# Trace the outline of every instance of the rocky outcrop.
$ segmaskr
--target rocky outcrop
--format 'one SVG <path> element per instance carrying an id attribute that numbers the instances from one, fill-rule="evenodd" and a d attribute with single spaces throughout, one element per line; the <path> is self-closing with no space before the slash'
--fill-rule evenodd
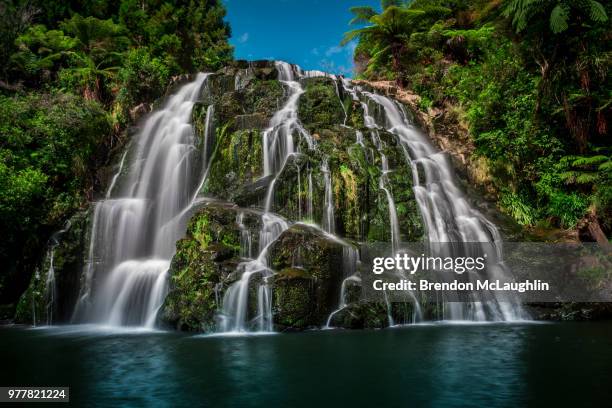
<path id="1" fill-rule="evenodd" d="M 80 211 L 70 218 L 66 224 L 65 229 L 54 234 L 49 240 L 47 253 L 42 262 L 33 275 L 27 290 L 20 299 L 16 309 L 15 321 L 19 323 L 34 324 L 66 323 L 70 321 L 79 292 L 81 276 L 85 263 L 90 224 L 89 217 L 91 211 Z"/>
<path id="2" fill-rule="evenodd" d="M 288 229 L 278 238 L 270 249 L 271 266 L 278 272 L 274 277 L 274 287 L 273 304 L 274 320 L 280 329 L 304 329 L 310 327 L 320 327 L 325 325 L 328 316 L 337 305 L 342 277 L 342 249 L 345 244 L 326 235 L 314 227 L 302 224 L 297 224 Z"/>
<path id="3" fill-rule="evenodd" d="M 294 143 L 299 153 L 289 156 L 277 176 L 271 196 L 271 210 L 289 222 L 289 227 L 268 248 L 268 261 L 274 275 L 267 281 L 272 288 L 272 312 L 274 328 L 278 330 L 301 330 L 325 325 L 330 314 L 338 307 L 340 289 L 345 276 L 342 268 L 343 248 L 354 244 L 340 240 L 307 223 L 321 224 L 330 200 L 333 207 L 332 229 L 337 235 L 356 242 L 389 242 L 391 232 L 387 197 L 380 187 L 384 154 L 389 165 L 388 182 L 401 224 L 402 241 L 420 240 L 424 232 L 412 190 L 412 174 L 395 136 L 380 129 L 380 143 L 372 139 L 364 122 L 362 105 L 340 90 L 336 82 L 326 76 L 300 79 L 303 90 L 298 103 L 298 117 L 305 131 L 294 133 Z M 202 193 L 228 204 L 208 203 L 192 216 L 185 238 L 179 241 L 170 269 L 170 289 L 159 319 L 171 327 L 192 331 L 215 331 L 225 292 L 242 274 L 241 263 L 247 260 L 240 248 L 240 227 L 236 221 L 238 214 L 243 213 L 242 220 L 250 220 L 252 238 L 258 236 L 262 210 L 274 175 L 264 177 L 263 136 L 274 113 L 283 106 L 288 95 L 287 86 L 277 80 L 277 67 L 271 62 L 236 63 L 212 75 L 203 89 L 200 102 L 194 107 L 193 120 L 198 139 L 205 140 L 206 115 L 210 105 L 214 106 L 214 140 L 210 146 L 209 173 Z M 388 320 L 384 304 L 354 306 L 337 316 L 334 325 L 338 327 L 385 327 Z M 257 318 L 256 294 L 263 277 L 256 273 L 249 282 L 247 320 Z M 361 288 L 357 284 L 351 290 L 355 302 L 360 302 Z"/>

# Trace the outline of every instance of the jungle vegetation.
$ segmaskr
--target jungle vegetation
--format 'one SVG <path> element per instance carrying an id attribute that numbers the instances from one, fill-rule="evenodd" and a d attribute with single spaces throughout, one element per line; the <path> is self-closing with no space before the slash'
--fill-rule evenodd
<path id="1" fill-rule="evenodd" d="M 358 77 L 371 80 L 391 80 L 419 95 L 421 110 L 435 114 L 443 112 L 446 120 L 467 128 L 477 156 L 485 160 L 497 192 L 498 206 L 523 226 L 585 230 L 582 239 L 606 241 L 612 232 L 612 143 L 609 135 L 612 89 L 609 73 L 611 61 L 610 3 L 591 0 L 439 0 L 388 1 L 382 1 L 379 10 L 368 7 L 352 7 L 354 29 L 346 33 L 343 43 L 357 42 L 354 54 Z"/>

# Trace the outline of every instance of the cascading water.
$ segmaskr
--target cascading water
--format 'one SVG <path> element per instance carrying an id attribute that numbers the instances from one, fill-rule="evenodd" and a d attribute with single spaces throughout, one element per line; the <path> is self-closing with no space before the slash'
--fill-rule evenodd
<path id="1" fill-rule="evenodd" d="M 428 139 L 412 126 L 403 108 L 387 97 L 368 92 L 362 92 L 365 99 L 363 105 L 368 107 L 371 102 L 381 109 L 383 114 L 379 124 L 375 123 L 373 115 L 366 119 L 367 127 L 380 127 L 396 135 L 404 151 L 406 159 L 412 170 L 415 196 L 428 233 L 428 241 L 435 248 L 443 248 L 448 252 L 448 247 L 436 245 L 438 243 L 482 243 L 481 250 L 488 255 L 490 267 L 488 271 L 491 279 L 502 278 L 504 271 L 501 262 L 501 237 L 497 228 L 475 209 L 471 207 L 455 183 L 450 165 L 443 154 L 435 150 Z M 443 319 L 458 320 L 516 320 L 524 317 L 524 313 L 518 304 L 506 301 L 483 301 L 474 298 L 471 302 L 452 302 L 445 304 Z M 466 251 L 466 246 L 459 245 L 456 249 L 458 255 Z"/>
<path id="2" fill-rule="evenodd" d="M 46 320 L 46 324 L 49 325 L 53 324 L 56 310 L 57 292 L 57 287 L 55 273 L 55 267 L 54 263 L 55 259 L 55 251 L 60 242 L 59 240 L 62 234 L 63 234 L 71 228 L 71 222 L 67 221 L 64 228 L 54 233 L 50 239 L 47 254 L 47 258 L 49 265 L 46 275 L 44 293 Z M 34 325 L 36 325 L 35 310 L 35 305 L 33 304 Z"/>
<path id="3" fill-rule="evenodd" d="M 333 234 L 335 231 L 335 225 L 334 208 L 331 175 L 328 162 L 328 158 L 325 158 L 322 163 L 321 170 L 324 176 L 325 187 L 324 198 L 324 216 L 322 225 L 324 230 L 329 233 Z"/>
<path id="4" fill-rule="evenodd" d="M 219 325 L 222 332 L 246 332 L 253 328 L 252 323 L 248 318 L 248 306 L 249 286 L 254 276 L 259 276 L 261 280 L 257 288 L 257 295 L 258 313 L 255 318 L 257 331 L 268 332 L 273 331 L 272 318 L 272 300 L 271 289 L 268 281 L 271 274 L 267 257 L 268 248 L 289 226 L 285 220 L 271 213 L 274 199 L 274 189 L 277 178 L 285 166 L 289 157 L 296 155 L 294 140 L 295 133 L 306 140 L 310 148 L 314 148 L 314 141 L 298 120 L 297 109 L 299 96 L 304 92 L 299 82 L 295 80 L 294 68 L 289 64 L 282 62 L 275 62 L 279 81 L 285 85 L 288 91 L 287 100 L 282 108 L 273 115 L 269 128 L 263 132 L 263 160 L 264 176 L 274 176 L 267 189 L 265 204 L 265 211 L 261 218 L 262 225 L 259 235 L 259 251 L 257 257 L 242 263 L 237 267 L 242 277 L 227 289 L 223 301 L 223 308 L 220 314 Z"/>
<path id="5" fill-rule="evenodd" d="M 349 304 L 349 300 L 347 297 L 348 285 L 352 283 L 359 284 L 361 283 L 361 278 L 359 270 L 360 259 L 359 252 L 357 249 L 350 245 L 346 244 L 343 248 L 342 260 L 343 264 L 343 273 L 344 277 L 341 286 L 338 308 L 330 313 L 326 323 L 325 328 L 331 328 L 334 316 Z"/>
<path id="6" fill-rule="evenodd" d="M 400 251 L 401 232 L 391 185 L 393 180 L 381 138 L 383 131 L 393 133 L 405 153 L 406 163 L 412 169 L 414 192 L 431 244 L 442 242 L 466 243 L 473 242 L 493 243 L 490 259 L 501 259 L 500 237 L 496 228 L 468 204 L 454 183 L 450 166 L 442 154 L 434 149 L 428 139 L 413 128 L 402 106 L 385 97 L 352 86 L 348 80 L 314 71 L 303 71 L 286 63 L 276 62 L 278 77 L 286 92 L 284 105 L 275 112 L 262 136 L 263 178 L 268 183 L 259 231 L 252 231 L 243 223 L 244 212 L 237 212 L 236 223 L 240 230 L 240 255 L 243 259 L 234 272 L 239 278 L 224 291 L 224 283 L 219 283 L 214 288 L 219 314 L 218 330 L 224 332 L 273 331 L 272 302 L 272 272 L 268 255 L 269 248 L 290 225 L 285 219 L 273 213 L 276 183 L 288 163 L 297 166 L 298 219 L 305 218 L 313 228 L 316 207 L 323 205 L 320 222 L 322 234 L 343 245 L 343 276 L 337 308 L 329 315 L 326 327 L 333 326 L 335 316 L 351 303 L 351 286 L 361 284 L 359 249 L 335 236 L 334 189 L 329 161 L 323 151 L 320 167 L 313 170 L 324 182 L 322 201 L 313 202 L 315 181 L 310 161 L 306 167 L 306 179 L 297 159 L 303 158 L 300 145 L 314 151 L 319 149 L 315 140 L 302 125 L 298 117 L 298 102 L 304 91 L 299 79 L 325 75 L 334 81 L 336 92 L 345 114 L 344 128 L 349 117 L 342 99 L 348 96 L 363 108 L 367 133 L 355 129 L 355 148 L 367 149 L 364 133 L 369 134 L 375 149 L 368 149 L 365 157 L 381 157 L 379 190 L 388 207 L 390 240 L 393 254 Z M 203 143 L 197 143 L 190 121 L 192 109 L 206 83 L 206 74 L 199 74 L 195 81 L 182 87 L 161 109 L 150 116 L 130 149 L 124 153 L 104 199 L 95 204 L 87 265 L 84 271 L 82 289 L 73 319 L 116 325 L 153 326 L 167 289 L 167 272 L 177 239 L 183 234 L 185 222 L 206 179 L 209 167 L 208 159 L 214 149 L 214 105 L 207 107 Z M 488 302 L 473 298 L 472 302 L 444 304 L 444 319 L 507 320 L 520 317 L 520 308 L 507 302 Z M 243 77 L 238 73 L 233 84 L 236 91 L 248 85 L 248 68 Z M 422 317 L 419 306 L 414 296 L 414 322 Z M 302 183 L 306 191 L 304 215 L 302 211 Z M 387 298 L 388 322 L 393 324 L 390 305 Z M 504 274 L 500 264 L 491 273 Z"/>
<path id="7" fill-rule="evenodd" d="M 152 327 L 166 292 L 167 280 L 166 273 L 175 250 L 175 242 L 184 232 L 185 216 L 192 207 L 206 172 L 211 135 L 212 107 L 208 108 L 203 153 L 199 148 L 191 123 L 192 109 L 209 74 L 198 74 L 194 81 L 183 86 L 167 100 L 164 106 L 149 117 L 136 137 L 135 146 L 122 157 L 119 168 L 110 185 L 105 199 L 95 204 L 87 264 L 85 268 L 81 292 L 73 318 L 77 322 L 94 322 L 112 325 Z"/>

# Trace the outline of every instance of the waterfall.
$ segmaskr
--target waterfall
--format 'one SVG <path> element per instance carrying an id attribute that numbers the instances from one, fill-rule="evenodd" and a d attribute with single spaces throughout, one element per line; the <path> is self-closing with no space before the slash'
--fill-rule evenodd
<path id="1" fill-rule="evenodd" d="M 490 267 L 488 271 L 490 279 L 501 279 L 505 273 L 501 257 L 502 252 L 501 237 L 497 228 L 467 202 L 465 197 L 455 183 L 452 168 L 443 153 L 436 151 L 429 140 L 411 124 L 406 113 L 401 105 L 384 96 L 368 92 L 362 92 L 367 100 L 365 105 L 372 102 L 382 109 L 383 116 L 377 124 L 371 115 L 366 121 L 367 126 L 380 126 L 396 136 L 404 151 L 406 160 L 412 171 L 415 197 L 426 228 L 431 249 L 446 248 L 436 244 L 445 242 L 462 243 L 481 243 L 481 251 L 487 254 Z M 519 305 L 506 301 L 482 301 L 475 297 L 471 302 L 451 302 L 446 305 L 444 319 L 459 320 L 514 320 L 522 318 L 524 315 Z M 455 251 L 458 256 L 467 251 L 467 246 L 457 245 Z"/>
<path id="2" fill-rule="evenodd" d="M 356 143 L 360 145 L 361 147 L 365 147 L 363 136 L 363 133 L 360 131 L 356 131 Z"/>
<path id="3" fill-rule="evenodd" d="M 240 248 L 240 256 L 243 258 L 252 258 L 252 240 L 251 231 L 245 226 L 243 222 L 244 218 L 244 212 L 239 212 L 237 216 L 236 222 L 239 227 L 241 235 Z"/>
<path id="4" fill-rule="evenodd" d="M 202 152 L 191 124 L 192 109 L 209 74 L 198 74 L 195 80 L 183 86 L 174 94 L 169 97 L 163 107 L 150 115 L 144 122 L 141 130 L 135 137 L 134 146 L 124 153 L 104 199 L 95 204 L 89 245 L 88 258 L 83 275 L 81 291 L 73 320 L 79 322 L 93 322 L 121 326 L 154 326 L 157 312 L 163 301 L 167 290 L 167 273 L 175 248 L 175 243 L 184 232 L 185 216 L 191 208 L 205 177 L 211 141 L 213 108 L 208 106 Z"/>
<path id="5" fill-rule="evenodd" d="M 45 283 L 45 290 L 47 321 L 47 325 L 51 325 L 53 322 L 53 310 L 55 306 L 56 292 L 56 284 L 55 277 L 54 260 L 55 246 L 52 246 L 49 250 L 49 268 L 47 272 L 47 277 Z"/>
<path id="6" fill-rule="evenodd" d="M 286 86 L 289 93 L 288 98 L 284 106 L 273 115 L 268 128 L 263 133 L 263 152 L 264 176 L 273 175 L 279 173 L 288 157 L 295 152 L 294 141 L 294 131 L 307 140 L 309 148 L 313 148 L 314 144 L 314 140 L 302 126 L 299 121 L 297 111 L 299 97 L 303 94 L 304 90 L 298 81 L 296 81 L 292 65 L 282 62 L 276 62 L 276 66 L 279 73 L 278 80 Z"/>
<path id="7" fill-rule="evenodd" d="M 267 255 L 268 247 L 290 226 L 285 220 L 273 214 L 274 188 L 278 177 L 284 168 L 289 157 L 296 155 L 294 140 L 294 134 L 306 139 L 310 148 L 314 148 L 314 141 L 299 121 L 297 112 L 299 96 L 304 92 L 300 83 L 296 81 L 294 67 L 284 62 L 275 62 L 278 73 L 278 80 L 285 85 L 288 91 L 288 96 L 284 106 L 272 116 L 269 127 L 263 132 L 263 160 L 264 176 L 273 176 L 266 193 L 265 212 L 261 217 L 262 225 L 259 235 L 259 252 L 256 258 L 241 263 L 237 268 L 242 277 L 228 288 L 224 296 L 222 309 L 219 316 L 219 327 L 222 332 L 246 332 L 253 328 L 248 313 L 249 286 L 253 277 L 258 277 L 262 280 L 258 284 L 256 293 L 258 309 L 258 313 L 255 318 L 257 330 L 263 332 L 273 332 L 272 311 L 272 292 L 268 281 L 272 273 Z"/>
<path id="8" fill-rule="evenodd" d="M 394 167 L 399 165 L 383 142 L 390 133 L 400 147 L 400 161 L 412 170 L 414 195 L 426 229 L 430 252 L 440 248 L 436 244 L 447 242 L 458 243 L 452 251 L 465 250 L 468 243 L 479 242 L 493 264 L 489 279 L 501 278 L 505 273 L 502 260 L 501 237 L 496 227 L 469 204 L 453 180 L 453 171 L 445 156 L 434 148 L 429 140 L 413 127 L 403 106 L 386 97 L 352 86 L 348 80 L 315 71 L 305 71 L 284 62 L 274 62 L 285 93 L 285 101 L 271 117 L 268 126 L 262 133 L 262 183 L 267 182 L 259 230 L 251 230 L 245 222 L 245 210 L 237 211 L 235 222 L 240 232 L 240 262 L 231 276 L 234 281 L 228 286 L 225 280 L 214 286 L 219 332 L 273 332 L 273 275 L 268 250 L 292 223 L 275 213 L 275 190 L 285 167 L 295 165 L 297 173 L 297 219 L 315 223 L 315 204 L 321 227 L 309 225 L 342 245 L 342 278 L 337 308 L 328 315 L 326 327 L 332 327 L 339 312 L 351 305 L 352 286 L 361 284 L 359 249 L 335 236 L 333 165 L 338 165 L 322 150 L 308 156 L 299 149 L 319 150 L 318 144 L 298 119 L 298 102 L 304 90 L 299 80 L 306 77 L 325 76 L 334 80 L 337 95 L 345 114 L 344 128 L 349 117 L 342 99 L 349 97 L 363 108 L 365 129 L 355 131 L 355 149 L 363 148 L 369 161 L 380 156 L 380 177 L 378 181 L 378 201 L 387 207 L 389 222 L 389 240 L 393 255 L 401 251 L 401 230 L 395 203 L 399 192 L 392 189 Z M 168 271 L 177 240 L 184 234 L 186 221 L 206 180 L 215 143 L 215 105 L 207 105 L 203 140 L 198 140 L 191 123 L 192 110 L 207 82 L 207 74 L 199 74 L 194 81 L 183 86 L 143 122 L 142 129 L 122 156 L 103 199 L 94 204 L 87 257 L 81 279 L 81 290 L 73 316 L 74 322 L 93 322 L 111 325 L 153 327 L 167 291 Z M 442 302 L 443 319 L 480 320 L 510 320 L 522 317 L 520 307 L 510 302 L 486 301 L 475 297 L 463 303 Z M 52 304 L 56 301 L 53 245 L 50 250 L 46 285 Z M 249 73 L 235 75 L 234 89 L 241 90 L 247 86 Z M 417 298 L 411 293 L 413 304 L 413 322 L 422 318 Z M 390 300 L 384 292 L 389 324 L 394 324 Z M 313 169 L 324 184 L 324 191 L 315 191 L 320 179 L 313 180 Z M 365 152 L 365 137 L 370 138 L 374 147 Z M 52 321 L 52 307 L 47 306 L 48 322 Z M 305 169 L 300 166 L 304 158 L 308 159 Z M 312 157 L 322 161 L 313 166 Z M 323 200 L 314 201 L 314 192 Z"/>
<path id="9" fill-rule="evenodd" d="M 321 170 L 324 176 L 325 187 L 324 198 L 324 216 L 322 224 L 325 231 L 329 233 L 333 234 L 335 230 L 335 223 L 334 208 L 331 175 L 328 162 L 328 157 L 324 158 L 322 163 Z"/>
<path id="10" fill-rule="evenodd" d="M 126 149 L 123 154 L 117 171 L 113 176 L 105 197 L 107 199 L 109 199 L 117 181 L 123 169 L 126 157 L 129 149 Z"/>
<path id="11" fill-rule="evenodd" d="M 343 274 L 344 278 L 341 284 L 341 290 L 337 309 L 331 312 L 326 322 L 325 328 L 331 328 L 333 319 L 336 314 L 342 310 L 349 304 L 349 300 L 347 298 L 347 285 L 353 282 L 360 285 L 361 281 L 360 273 L 357 266 L 360 264 L 360 258 L 359 251 L 351 245 L 344 245 L 343 248 L 342 260 L 343 266 Z"/>
<path id="12" fill-rule="evenodd" d="M 375 124 L 374 118 L 370 116 L 367 104 L 363 103 L 362 105 L 364 112 L 364 122 L 369 129 L 373 145 L 375 146 L 379 153 L 381 158 L 381 175 L 379 179 L 379 189 L 384 192 L 386 197 L 389 215 L 390 231 L 391 253 L 396 254 L 399 249 L 400 238 L 401 238 L 398 218 L 394 199 L 389 187 L 388 175 L 390 171 L 387 158 L 383 151 L 383 144 L 380 138 L 377 127 Z"/>
<path id="13" fill-rule="evenodd" d="M 311 223 L 314 219 L 313 196 L 313 186 L 312 173 L 312 169 L 308 168 L 308 190 L 307 195 L 308 193 L 307 202 L 307 209 L 308 219 Z"/>
<path id="14" fill-rule="evenodd" d="M 57 298 L 57 286 L 56 282 L 54 260 L 55 262 L 55 251 L 60 242 L 59 240 L 62 234 L 63 234 L 71 228 L 71 224 L 68 220 L 62 229 L 52 234 L 48 244 L 47 258 L 49 265 L 46 275 L 44 292 L 46 319 L 46 324 L 49 325 L 53 324 Z"/>

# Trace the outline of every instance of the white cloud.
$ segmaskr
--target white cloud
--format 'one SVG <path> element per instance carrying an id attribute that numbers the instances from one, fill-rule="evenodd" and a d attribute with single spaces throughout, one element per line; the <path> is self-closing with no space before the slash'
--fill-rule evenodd
<path id="1" fill-rule="evenodd" d="M 239 37 L 238 37 L 237 41 L 242 44 L 247 42 L 249 38 L 249 34 L 250 33 L 246 32 Z"/>
<path id="2" fill-rule="evenodd" d="M 325 51 L 325 55 L 328 57 L 341 52 L 342 51 L 342 47 L 340 46 L 331 46 Z"/>

